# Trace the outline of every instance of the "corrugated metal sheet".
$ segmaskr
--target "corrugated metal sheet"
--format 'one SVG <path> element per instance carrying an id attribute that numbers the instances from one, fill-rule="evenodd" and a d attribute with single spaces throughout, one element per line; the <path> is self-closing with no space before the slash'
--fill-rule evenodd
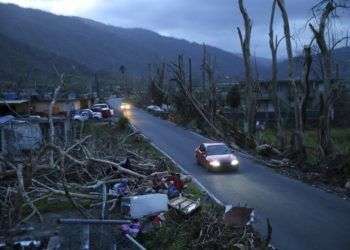
<path id="1" fill-rule="evenodd" d="M 14 119 L 15 117 L 11 115 L 8 115 L 4 116 L 0 116 L 0 125 L 6 124 L 8 122 Z"/>

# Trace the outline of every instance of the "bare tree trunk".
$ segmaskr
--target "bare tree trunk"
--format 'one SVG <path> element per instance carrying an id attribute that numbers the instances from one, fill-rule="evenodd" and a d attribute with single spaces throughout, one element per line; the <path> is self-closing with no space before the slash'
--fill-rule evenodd
<path id="1" fill-rule="evenodd" d="M 294 93 L 294 109 L 295 129 L 293 135 L 292 142 L 291 140 L 292 148 L 293 152 L 297 158 L 303 160 L 305 155 L 304 139 L 302 117 L 299 111 L 302 105 L 302 101 L 298 93 L 299 93 L 296 82 L 294 78 L 294 65 L 290 30 L 288 14 L 286 9 L 284 0 L 277 0 L 278 6 L 281 11 L 282 17 L 284 24 L 284 32 L 286 44 L 287 53 L 288 57 L 288 78 Z"/>
<path id="2" fill-rule="evenodd" d="M 318 30 L 311 24 L 309 24 L 312 31 L 317 42 L 319 48 L 321 52 L 321 58 L 323 69 L 323 81 L 324 89 L 320 95 L 320 107 L 319 126 L 319 130 L 318 134 L 320 147 L 320 156 L 323 158 L 328 157 L 334 154 L 334 146 L 331 137 L 330 120 L 331 122 L 331 113 L 336 97 L 336 89 L 332 87 L 332 69 L 331 50 L 327 45 L 325 37 L 325 33 L 327 21 L 332 12 L 337 8 L 333 1 L 329 1 L 324 9 L 319 21 Z"/>
<path id="3" fill-rule="evenodd" d="M 294 148 L 295 157 L 297 161 L 302 163 L 306 160 L 307 156 L 305 147 L 304 142 L 304 125 L 305 115 L 307 100 L 309 93 L 308 94 L 309 82 L 309 75 L 312 62 L 311 48 L 305 45 L 304 52 L 304 60 L 303 77 L 300 83 L 295 85 L 294 93 L 295 101 L 295 105 L 294 109 L 295 115 L 295 125 L 294 140 L 292 144 Z"/>
<path id="4" fill-rule="evenodd" d="M 302 82 L 301 83 L 304 90 L 304 96 L 302 104 L 302 111 L 301 109 L 302 114 L 301 114 L 303 125 L 303 130 L 305 130 L 305 126 L 307 117 L 306 111 L 307 111 L 308 100 L 310 95 L 310 83 L 311 85 L 309 78 L 310 77 L 311 65 L 313 61 L 311 53 L 311 47 L 305 45 L 304 50 L 304 67 L 303 71 Z"/>
<path id="5" fill-rule="evenodd" d="M 190 57 L 189 59 L 189 84 L 188 88 L 190 93 L 192 94 L 193 89 L 193 85 L 192 72 L 192 61 Z"/>
<path id="6" fill-rule="evenodd" d="M 203 110 L 203 109 L 200 104 L 196 99 L 188 90 L 186 82 L 186 75 L 184 69 L 183 57 L 179 55 L 177 63 L 172 66 L 174 66 L 173 71 L 175 77 L 171 80 L 175 81 L 183 92 L 187 99 L 191 102 L 193 106 L 204 120 L 205 120 L 215 134 L 221 137 L 224 137 L 223 133 L 215 126 L 207 116 Z"/>
<path id="7" fill-rule="evenodd" d="M 49 140 L 50 144 L 54 144 L 55 135 L 55 131 L 53 119 L 53 109 L 60 90 L 62 88 L 63 82 L 63 75 L 61 75 L 60 78 L 60 82 L 58 86 L 55 90 L 51 101 L 49 107 L 48 120 L 49 118 Z M 54 166 L 54 162 L 53 151 L 51 151 L 50 154 L 50 166 L 52 167 Z"/>
<path id="8" fill-rule="evenodd" d="M 216 94 L 216 83 L 214 75 L 215 73 L 215 66 L 213 62 L 212 64 L 211 58 L 209 55 L 206 61 L 205 59 L 205 62 L 204 66 L 203 66 L 207 76 L 209 85 L 209 104 L 210 118 L 212 123 L 216 122 L 215 121 L 216 111 L 217 107 Z"/>
<path id="9" fill-rule="evenodd" d="M 205 62 L 206 64 L 207 54 L 206 46 L 207 45 L 203 44 L 203 50 L 202 67 L 202 91 L 204 96 L 206 92 L 206 74 L 204 68 Z"/>
<path id="10" fill-rule="evenodd" d="M 246 96 L 246 104 L 245 116 L 248 135 L 252 137 L 255 133 L 256 127 L 256 109 L 257 101 L 255 84 L 252 75 L 252 69 L 251 56 L 250 45 L 252 26 L 252 22 L 248 14 L 246 9 L 243 4 L 243 0 L 239 0 L 239 5 L 240 11 L 244 20 L 245 33 L 244 38 L 241 31 L 239 27 L 237 27 L 238 33 L 240 40 L 243 56 L 245 68 L 245 74 Z"/>
<path id="11" fill-rule="evenodd" d="M 270 89 L 274 108 L 275 118 L 277 133 L 277 147 L 282 150 L 286 149 L 285 148 L 286 140 L 285 131 L 282 124 L 282 117 L 280 107 L 280 103 L 278 95 L 278 82 L 277 77 L 278 73 L 277 64 L 277 53 L 279 44 L 282 40 L 278 41 L 277 36 L 275 37 L 273 28 L 275 15 L 276 5 L 276 0 L 273 1 L 273 2 L 270 20 L 269 35 L 269 43 L 271 51 L 272 59 L 272 68 L 271 87 Z"/>

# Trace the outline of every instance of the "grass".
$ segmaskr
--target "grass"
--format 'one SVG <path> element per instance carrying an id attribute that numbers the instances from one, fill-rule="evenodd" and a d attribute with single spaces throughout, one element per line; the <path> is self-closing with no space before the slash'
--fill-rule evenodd
<path id="1" fill-rule="evenodd" d="M 333 128 L 331 132 L 333 141 L 338 150 L 343 154 L 350 154 L 350 128 Z M 307 162 L 311 165 L 315 165 L 318 160 L 316 152 L 317 152 L 317 147 L 318 143 L 317 132 L 316 130 L 307 130 L 305 133 L 305 144 L 308 149 L 309 157 Z M 277 140 L 276 135 L 276 130 L 268 129 L 261 133 L 261 141 L 272 145 L 276 145 Z M 290 141 L 291 133 L 288 133 L 288 141 Z"/>

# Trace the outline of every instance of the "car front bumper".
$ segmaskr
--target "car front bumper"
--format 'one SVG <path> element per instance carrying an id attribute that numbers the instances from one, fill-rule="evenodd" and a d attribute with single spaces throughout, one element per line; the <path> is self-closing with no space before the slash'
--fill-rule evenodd
<path id="1" fill-rule="evenodd" d="M 211 172 L 215 172 L 232 171 L 236 171 L 240 168 L 240 164 L 235 165 L 227 164 L 221 164 L 220 166 L 216 167 L 213 166 L 208 163 L 206 167 L 207 167 L 207 169 Z"/>

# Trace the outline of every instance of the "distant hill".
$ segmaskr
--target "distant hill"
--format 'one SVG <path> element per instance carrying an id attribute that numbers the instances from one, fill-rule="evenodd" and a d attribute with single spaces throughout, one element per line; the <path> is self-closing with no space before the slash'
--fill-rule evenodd
<path id="1" fill-rule="evenodd" d="M 100 70 L 116 70 L 123 64 L 129 72 L 140 74 L 147 73 L 147 64 L 164 61 L 167 62 L 176 60 L 177 54 L 182 54 L 186 57 L 192 57 L 193 67 L 198 76 L 202 55 L 202 46 L 196 43 L 192 43 L 185 40 L 162 36 L 154 32 L 148 30 L 136 28 L 132 29 L 120 28 L 81 18 L 54 15 L 49 13 L 37 10 L 21 8 L 15 5 L 9 4 L 0 4 L 0 33 L 1 33 L 14 40 L 77 62 L 95 71 Z M 241 56 L 230 53 L 214 47 L 208 46 L 208 51 L 212 56 L 216 58 L 218 74 L 222 76 L 230 76 L 241 78 L 244 71 Z M 265 76 L 268 69 L 267 60 L 262 58 L 258 58 L 259 70 L 261 76 Z"/>
<path id="2" fill-rule="evenodd" d="M 336 71 L 336 64 L 340 65 L 339 66 L 339 73 L 340 77 L 346 79 L 350 79 L 350 47 L 343 47 L 334 50 L 333 54 L 334 66 L 333 70 Z M 319 55 L 313 56 L 313 61 L 311 75 L 312 78 L 318 79 L 321 77 L 320 72 L 320 59 Z M 288 74 L 287 69 L 288 62 L 285 60 L 278 63 L 279 74 L 278 74 L 280 79 L 287 79 Z M 303 58 L 304 57 L 300 56 L 295 57 L 296 67 L 296 77 L 299 78 L 301 77 L 303 66 Z"/>
<path id="3" fill-rule="evenodd" d="M 57 71 L 61 73 L 63 72 L 69 76 L 70 74 L 79 75 L 92 75 L 91 71 L 86 67 L 81 65 L 78 63 L 66 58 L 60 57 L 52 53 L 49 53 L 22 43 L 15 41 L 0 34 L 0 80 L 5 81 L 17 82 L 24 81 L 34 81 L 34 80 L 43 82 L 55 79 L 57 82 L 58 77 L 54 67 L 56 67 Z"/>

